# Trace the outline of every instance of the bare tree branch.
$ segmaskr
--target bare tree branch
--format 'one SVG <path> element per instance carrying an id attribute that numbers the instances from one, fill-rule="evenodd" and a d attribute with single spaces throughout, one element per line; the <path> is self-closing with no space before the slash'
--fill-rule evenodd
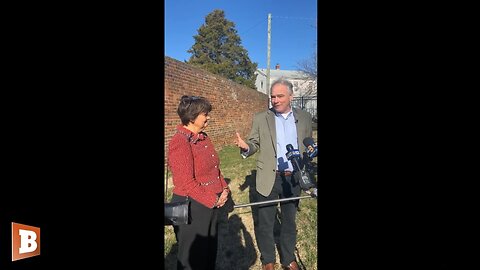
<path id="1" fill-rule="evenodd" d="M 316 42 L 315 45 L 315 49 L 310 58 L 302 60 L 298 62 L 298 68 L 304 75 L 304 81 L 306 85 L 307 83 L 306 90 L 302 96 L 317 95 L 317 57 Z M 317 28 L 316 26 L 317 25 L 311 27 Z"/>
<path id="2" fill-rule="evenodd" d="M 299 65 L 298 69 L 304 74 L 304 82 L 306 85 L 306 90 L 303 94 L 303 96 L 316 95 L 317 93 L 317 55 L 316 51 L 313 53 L 311 58 L 300 61 L 298 65 Z"/>

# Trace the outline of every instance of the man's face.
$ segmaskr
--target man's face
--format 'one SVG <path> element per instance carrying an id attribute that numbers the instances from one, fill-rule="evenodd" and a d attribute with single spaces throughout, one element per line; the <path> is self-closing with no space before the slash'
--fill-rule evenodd
<path id="1" fill-rule="evenodd" d="M 285 113 L 289 111 L 291 107 L 290 105 L 293 98 L 293 96 L 289 94 L 288 87 L 284 85 L 280 84 L 276 84 L 272 89 L 271 97 L 271 101 L 272 105 L 276 112 L 281 113 Z"/>

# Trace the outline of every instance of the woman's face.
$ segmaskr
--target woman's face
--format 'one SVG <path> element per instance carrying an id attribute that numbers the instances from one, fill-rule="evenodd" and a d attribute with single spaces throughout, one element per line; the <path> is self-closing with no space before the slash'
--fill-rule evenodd
<path id="1" fill-rule="evenodd" d="M 203 131 L 208 125 L 208 120 L 210 119 L 210 115 L 209 117 L 208 113 L 201 112 L 194 121 L 193 124 L 194 127 L 197 131 L 197 133 Z"/>

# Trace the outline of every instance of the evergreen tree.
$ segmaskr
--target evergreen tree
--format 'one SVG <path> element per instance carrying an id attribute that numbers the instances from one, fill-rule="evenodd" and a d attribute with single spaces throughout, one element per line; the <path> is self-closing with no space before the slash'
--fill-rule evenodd
<path id="1" fill-rule="evenodd" d="M 257 63 L 252 63 L 245 48 L 241 44 L 241 40 L 237 33 L 234 23 L 225 19 L 224 10 L 215 10 L 206 16 L 205 23 L 198 30 L 198 34 L 194 36 L 195 43 L 187 52 L 193 54 L 187 63 L 191 64 L 219 75 L 223 76 L 240 84 L 256 89 L 255 84 L 256 76 L 255 72 L 257 68 Z"/>

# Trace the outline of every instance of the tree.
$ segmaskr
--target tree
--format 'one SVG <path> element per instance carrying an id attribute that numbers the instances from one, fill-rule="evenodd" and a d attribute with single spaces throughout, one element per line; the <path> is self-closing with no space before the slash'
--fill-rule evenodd
<path id="1" fill-rule="evenodd" d="M 300 69 L 308 78 L 309 79 L 317 81 L 317 52 L 314 52 L 310 58 L 300 61 L 299 66 L 300 64 Z"/>
<path id="2" fill-rule="evenodd" d="M 216 9 L 206 16 L 205 23 L 198 30 L 198 34 L 194 36 L 195 43 L 187 52 L 192 54 L 187 63 L 191 64 L 219 75 L 223 76 L 240 84 L 256 89 L 255 85 L 257 64 L 252 62 L 249 58 L 247 50 L 241 44 L 241 40 L 237 33 L 234 23 L 225 19 L 224 11 Z"/>
<path id="3" fill-rule="evenodd" d="M 317 94 L 317 55 L 316 51 L 312 54 L 311 58 L 306 59 L 299 62 L 299 67 L 298 69 L 303 73 L 304 77 L 304 83 L 307 84 L 306 89 L 305 93 L 304 91 L 304 96 L 315 95 Z"/>
<path id="4" fill-rule="evenodd" d="M 311 56 L 310 58 L 302 60 L 298 63 L 299 67 L 298 68 L 304 75 L 305 76 L 304 81 L 309 83 L 308 84 L 307 89 L 304 94 L 305 96 L 312 95 L 316 95 L 317 93 L 317 51 L 315 50 Z M 316 30 L 316 26 L 312 26 L 315 28 Z M 316 45 L 315 43 L 315 47 L 316 49 Z"/>

